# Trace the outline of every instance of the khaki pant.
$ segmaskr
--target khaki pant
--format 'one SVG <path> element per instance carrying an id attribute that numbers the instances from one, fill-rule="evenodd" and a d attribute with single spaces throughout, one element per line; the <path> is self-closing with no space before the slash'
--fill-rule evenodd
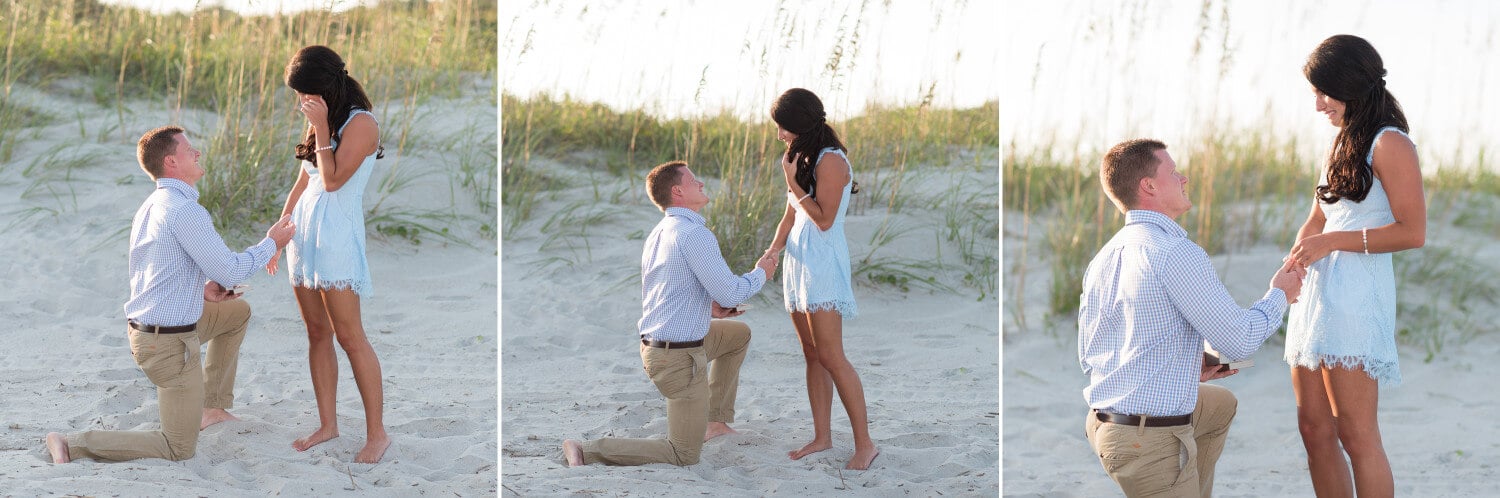
<path id="1" fill-rule="evenodd" d="M 1229 427 L 1237 408 L 1237 400 L 1227 388 L 1200 383 L 1197 403 L 1190 425 L 1170 427 L 1146 427 L 1100 422 L 1090 410 L 1086 425 L 1087 437 L 1109 476 L 1117 482 L 1128 497 L 1211 497 L 1216 462 L 1222 451 Z"/>
<path id="2" fill-rule="evenodd" d="M 641 356 L 647 374 L 667 401 L 668 439 L 639 439 L 607 438 L 583 442 L 581 446 L 585 463 L 600 463 L 631 466 L 653 463 L 669 463 L 680 466 L 698 464 L 708 421 L 732 423 L 740 367 L 748 350 L 751 329 L 742 322 L 727 320 L 712 320 L 702 347 L 669 350 L 641 345 Z"/>
<path id="3" fill-rule="evenodd" d="M 206 302 L 195 333 L 162 334 L 140 332 L 127 327 L 131 352 L 137 364 L 157 388 L 162 429 L 154 431 L 89 431 L 66 436 L 71 458 L 87 458 L 104 461 L 121 461 L 145 458 L 160 458 L 177 461 L 191 458 L 195 453 L 203 408 L 231 408 L 239 351 L 250 316 L 250 306 L 239 298 L 218 303 Z M 200 346 L 203 342 L 208 344 L 206 362 L 200 362 Z"/>

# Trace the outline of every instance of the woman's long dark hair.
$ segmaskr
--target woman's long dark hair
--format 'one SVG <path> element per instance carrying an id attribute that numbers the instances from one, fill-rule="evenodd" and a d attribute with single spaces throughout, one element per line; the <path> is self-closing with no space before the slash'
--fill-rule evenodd
<path id="1" fill-rule="evenodd" d="M 299 50 L 285 68 L 285 82 L 288 87 L 300 93 L 321 96 L 327 105 L 328 110 L 326 126 L 332 140 L 339 140 L 338 130 L 348 119 L 354 109 L 372 110 L 372 105 L 360 83 L 348 75 L 344 62 L 338 54 L 326 46 L 312 45 Z M 314 129 L 309 125 L 304 142 L 295 145 L 295 158 L 316 163 Z M 377 148 L 377 158 L 383 158 L 383 145 Z"/>
<path id="2" fill-rule="evenodd" d="M 1317 197 L 1321 202 L 1332 204 L 1345 197 L 1359 203 L 1365 199 L 1373 185 L 1373 170 L 1364 160 L 1382 127 L 1392 126 L 1409 133 L 1407 121 L 1397 100 L 1385 87 L 1386 71 L 1380 56 L 1369 42 L 1354 35 L 1335 35 L 1323 41 L 1309 56 L 1303 70 L 1308 81 L 1322 93 L 1345 104 L 1343 121 L 1328 158 L 1327 185 L 1317 186 Z"/>
<path id="3" fill-rule="evenodd" d="M 771 111 L 773 120 L 783 129 L 798 135 L 789 145 L 786 152 L 790 158 L 800 156 L 797 160 L 797 168 L 794 176 L 797 184 L 816 199 L 816 179 L 814 173 L 814 167 L 822 149 L 831 147 L 848 152 L 834 130 L 826 123 L 826 115 L 821 101 L 813 92 L 800 88 L 793 88 L 785 92 L 776 100 Z M 859 193 L 857 181 L 852 187 L 852 193 Z"/>

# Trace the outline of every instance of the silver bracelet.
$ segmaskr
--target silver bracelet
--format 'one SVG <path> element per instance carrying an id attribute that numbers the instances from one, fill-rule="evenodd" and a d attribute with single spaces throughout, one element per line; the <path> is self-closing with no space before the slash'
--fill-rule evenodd
<path id="1" fill-rule="evenodd" d="M 1368 228 L 1362 228 L 1362 241 L 1364 249 L 1364 254 L 1369 254 L 1368 243 Z"/>
<path id="2" fill-rule="evenodd" d="M 329 146 L 319 147 L 314 149 L 314 154 L 327 150 L 331 150 L 335 147 L 331 145 L 327 145 Z"/>

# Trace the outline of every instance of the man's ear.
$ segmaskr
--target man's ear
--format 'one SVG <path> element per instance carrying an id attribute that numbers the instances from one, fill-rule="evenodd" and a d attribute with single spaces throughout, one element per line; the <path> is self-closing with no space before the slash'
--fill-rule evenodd
<path id="1" fill-rule="evenodd" d="M 1143 193 L 1149 193 L 1154 195 L 1156 188 L 1153 180 L 1149 177 L 1141 179 L 1138 185 L 1138 192 Z"/>

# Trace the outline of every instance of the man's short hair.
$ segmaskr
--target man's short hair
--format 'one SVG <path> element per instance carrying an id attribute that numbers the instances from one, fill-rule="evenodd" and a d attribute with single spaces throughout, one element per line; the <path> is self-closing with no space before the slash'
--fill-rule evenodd
<path id="1" fill-rule="evenodd" d="M 1138 187 L 1141 179 L 1153 176 L 1160 161 L 1155 155 L 1156 150 L 1163 150 L 1168 147 L 1160 141 L 1152 139 L 1135 139 L 1116 144 L 1104 156 L 1101 166 L 1101 182 L 1107 194 L 1123 212 L 1136 207 Z"/>
<path id="2" fill-rule="evenodd" d="M 137 153 L 139 164 L 153 180 L 158 179 L 162 176 L 164 167 L 164 158 L 176 151 L 177 142 L 175 136 L 184 133 L 184 129 L 176 126 L 162 126 L 148 132 L 141 137 L 138 143 Z"/>
<path id="3" fill-rule="evenodd" d="M 683 170 L 689 165 L 684 161 L 671 161 L 656 166 L 651 170 L 646 179 L 646 184 L 651 200 L 663 211 L 672 204 L 671 188 L 679 184 L 683 175 Z"/>

